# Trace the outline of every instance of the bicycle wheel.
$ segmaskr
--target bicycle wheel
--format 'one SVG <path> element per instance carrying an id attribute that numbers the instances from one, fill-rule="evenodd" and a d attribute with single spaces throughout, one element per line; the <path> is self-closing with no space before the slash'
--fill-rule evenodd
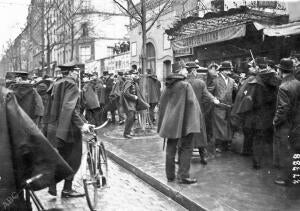
<path id="1" fill-rule="evenodd" d="M 108 167 L 107 156 L 105 148 L 103 143 L 101 141 L 98 147 L 99 147 L 99 157 L 98 161 L 99 161 L 98 165 L 100 180 L 99 187 L 102 187 L 106 185 L 107 184 L 108 172 Z"/>
<path id="2" fill-rule="evenodd" d="M 97 206 L 98 195 L 98 191 L 99 175 L 97 172 L 97 161 L 98 153 L 100 153 L 96 151 L 94 147 L 91 147 L 90 151 L 87 156 L 87 161 L 89 170 L 86 176 L 86 177 L 83 181 L 85 194 L 87 202 L 88 205 L 91 211 L 95 211 Z"/>

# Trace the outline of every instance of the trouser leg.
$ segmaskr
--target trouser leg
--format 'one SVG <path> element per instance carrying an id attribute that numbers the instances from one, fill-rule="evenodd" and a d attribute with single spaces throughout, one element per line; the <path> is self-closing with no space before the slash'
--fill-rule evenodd
<path id="1" fill-rule="evenodd" d="M 264 149 L 264 142 L 267 140 L 264 140 L 264 132 L 266 131 L 260 130 L 253 130 L 254 133 L 253 138 L 253 165 L 258 166 L 262 165 L 261 164 L 261 161 Z"/>
<path id="2" fill-rule="evenodd" d="M 253 137 L 253 130 L 248 128 L 243 128 L 244 138 L 243 153 L 244 154 L 252 154 Z"/>
<path id="3" fill-rule="evenodd" d="M 278 161 L 280 169 L 278 172 L 277 177 L 287 181 L 291 179 L 292 159 L 292 151 L 289 142 L 288 138 L 289 134 L 289 129 L 287 128 L 279 128 L 275 133 L 275 142 L 277 142 L 278 149 Z"/>
<path id="4" fill-rule="evenodd" d="M 150 106 L 149 111 L 150 117 L 152 122 L 155 122 L 155 112 L 154 111 L 157 104 L 155 103 L 150 103 Z"/>
<path id="5" fill-rule="evenodd" d="M 125 119 L 124 113 L 123 113 L 120 105 L 117 105 L 118 114 L 119 118 L 119 121 L 124 121 Z"/>
<path id="6" fill-rule="evenodd" d="M 133 111 L 129 111 L 126 113 L 126 117 L 125 126 L 124 135 L 129 135 L 133 126 L 135 119 L 135 112 Z"/>
<path id="7" fill-rule="evenodd" d="M 181 143 L 179 148 L 179 152 L 180 158 L 179 157 L 180 162 L 179 163 L 178 174 L 177 174 L 179 179 L 183 179 L 191 177 L 189 175 L 189 173 L 191 160 L 192 156 L 193 148 L 193 142 L 192 140 L 193 134 L 188 134 L 190 135 L 181 138 Z"/>
<path id="8" fill-rule="evenodd" d="M 175 179 L 175 159 L 177 148 L 177 144 L 179 139 L 169 139 L 167 140 L 166 155 L 166 175 L 169 180 Z"/>

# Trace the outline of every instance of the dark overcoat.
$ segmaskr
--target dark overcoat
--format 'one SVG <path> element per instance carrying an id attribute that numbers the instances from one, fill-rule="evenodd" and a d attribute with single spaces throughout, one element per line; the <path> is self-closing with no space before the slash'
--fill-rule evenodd
<path id="1" fill-rule="evenodd" d="M 83 88 L 83 98 L 84 104 L 86 109 L 92 109 L 99 108 L 100 106 L 96 89 L 96 81 L 89 81 Z"/>
<path id="2" fill-rule="evenodd" d="M 266 129 L 272 128 L 272 123 L 275 112 L 276 106 L 276 101 L 277 87 L 269 85 L 263 81 L 260 75 L 258 75 L 251 80 L 247 82 L 247 86 L 245 87 L 244 92 L 245 97 L 241 101 L 236 111 L 237 115 L 241 115 L 244 120 L 243 127 L 251 129 L 265 130 Z"/>
<path id="3" fill-rule="evenodd" d="M 56 151 L 34 123 L 22 109 L 18 104 L 14 94 L 4 87 L 0 87 L 0 167 L 1 171 L 0 190 L 0 210 L 26 210 L 21 194 L 14 199 L 13 203 L 8 203 L 7 200 L 22 189 L 21 185 L 28 179 L 40 174 L 44 175 L 31 186 L 36 190 L 39 190 L 45 188 L 51 184 L 54 173 L 55 166 L 60 166 L 59 171 L 56 175 L 56 180 L 57 182 L 69 176 L 73 173 L 71 169 Z M 6 205 L 10 205 L 5 209 L 4 209 Z"/>
<path id="4" fill-rule="evenodd" d="M 140 111 L 147 110 L 149 107 L 150 106 L 146 103 L 138 84 L 132 80 L 130 79 L 131 80 L 126 80 L 124 84 L 120 101 L 122 111 L 126 112 L 125 113 L 129 111 Z M 138 98 L 136 101 L 135 96 L 139 97 Z"/>
<path id="5" fill-rule="evenodd" d="M 69 145 L 69 149 L 66 149 L 66 156 L 63 157 L 76 173 L 79 167 L 81 162 L 82 148 L 82 140 L 81 127 L 84 123 L 80 116 L 79 99 L 80 94 L 76 82 L 71 78 L 66 77 L 58 80 L 54 84 L 51 90 L 51 99 L 49 103 L 50 108 L 49 109 L 50 113 L 49 113 L 47 122 L 48 124 L 47 137 L 52 144 L 57 147 L 58 142 L 62 142 Z"/>
<path id="6" fill-rule="evenodd" d="M 147 74 L 142 80 L 141 84 L 145 83 L 146 92 L 145 99 L 147 103 L 151 103 L 156 104 L 159 102 L 161 93 L 161 84 L 159 80 L 158 80 L 156 75 L 153 75 Z"/>
<path id="7" fill-rule="evenodd" d="M 30 117 L 35 122 L 44 115 L 44 107 L 43 102 L 41 97 L 33 86 L 32 84 L 26 83 L 15 83 L 17 84 L 13 84 L 8 88 L 12 89 L 15 93 L 18 103 L 22 108 Z"/>
<path id="8" fill-rule="evenodd" d="M 215 106 L 213 110 L 212 117 L 212 127 L 214 138 L 221 140 L 231 140 L 232 138 L 232 131 L 230 121 L 230 110 L 219 106 Z M 220 102 L 228 105 L 232 105 L 233 103 L 232 95 L 234 90 L 234 80 L 229 77 L 228 78 L 228 83 L 226 86 L 226 82 L 220 74 L 214 80 L 213 84 L 212 93 Z"/>
<path id="9" fill-rule="evenodd" d="M 199 104 L 201 109 L 200 116 L 199 116 L 201 124 L 201 133 L 197 134 L 194 135 L 194 148 L 203 147 L 207 145 L 207 138 L 205 121 L 204 116 L 202 112 L 204 109 L 204 104 L 211 103 L 209 104 L 213 103 L 213 96 L 208 91 L 205 82 L 201 79 L 189 74 L 187 78 L 187 81 L 191 84 L 194 91 Z"/>
<path id="10" fill-rule="evenodd" d="M 190 83 L 185 81 L 185 77 L 179 74 L 174 74 L 167 77 L 166 82 L 166 87 L 162 94 L 160 100 L 159 111 L 158 126 L 157 130 L 160 136 L 164 138 L 170 138 L 175 139 L 184 137 L 190 134 L 201 133 L 202 124 L 205 123 L 200 121 L 201 111 L 197 98 Z"/>

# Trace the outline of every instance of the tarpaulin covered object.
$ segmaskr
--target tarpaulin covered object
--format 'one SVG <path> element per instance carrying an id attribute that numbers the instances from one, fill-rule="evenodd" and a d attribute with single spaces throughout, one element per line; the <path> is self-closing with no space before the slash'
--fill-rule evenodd
<path id="1" fill-rule="evenodd" d="M 300 22 L 296 22 L 287 24 L 279 25 L 265 25 L 255 22 L 254 21 L 254 26 L 255 26 L 257 30 L 263 30 L 264 35 L 271 36 L 284 36 L 300 34 Z"/>

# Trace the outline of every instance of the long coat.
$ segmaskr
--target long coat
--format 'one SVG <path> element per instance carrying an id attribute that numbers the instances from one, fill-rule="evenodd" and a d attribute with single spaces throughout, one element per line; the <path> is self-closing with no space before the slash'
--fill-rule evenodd
<path id="1" fill-rule="evenodd" d="M 125 113 L 129 111 L 139 111 L 146 110 L 150 107 L 149 106 L 145 101 L 138 84 L 132 80 L 126 80 L 124 84 L 120 101 L 121 107 L 122 109 Z M 136 95 L 138 99 L 136 101 L 135 97 Z"/>
<path id="2" fill-rule="evenodd" d="M 13 203 L 9 203 L 6 201 L 16 193 L 21 192 L 21 185 L 28 179 L 34 176 L 41 174 L 43 175 L 41 179 L 36 181 L 32 186 L 35 190 L 39 190 L 45 188 L 51 184 L 54 173 L 55 166 L 60 166 L 59 171 L 56 175 L 56 182 L 57 182 L 69 176 L 73 173 L 71 169 L 51 145 L 34 123 L 22 109 L 18 104 L 14 94 L 7 89 L 0 86 L 0 167 L 1 171 L 0 192 L 0 210 L 27 210 L 22 199 L 22 194 L 15 198 Z M 5 209 L 5 205 L 11 205 Z"/>
<path id="3" fill-rule="evenodd" d="M 201 124 L 201 133 L 195 134 L 193 139 L 195 148 L 207 146 L 207 138 L 205 121 L 204 116 L 202 112 L 204 109 L 204 104 L 213 102 L 213 96 L 208 91 L 205 82 L 201 79 L 194 76 L 190 74 L 189 76 L 188 74 L 187 80 L 192 86 L 201 109 L 200 116 L 199 116 Z"/>
<path id="4" fill-rule="evenodd" d="M 157 104 L 159 101 L 161 93 L 160 88 L 161 90 L 161 84 L 159 80 L 158 80 L 156 75 L 152 75 L 148 74 L 142 79 L 141 86 L 144 82 L 145 83 L 146 93 L 145 91 L 146 95 L 145 98 L 146 102 L 150 104 L 150 103 Z"/>
<path id="5" fill-rule="evenodd" d="M 215 106 L 212 115 L 212 127 L 214 138 L 221 140 L 231 140 L 232 138 L 232 132 L 230 122 L 230 110 L 226 108 Z M 226 85 L 225 81 L 221 75 L 219 74 L 217 78 L 214 79 L 212 90 L 212 94 L 222 103 L 230 105 L 234 104 L 233 103 L 232 95 L 234 90 L 234 80 L 229 77 L 228 78 L 228 84 Z"/>
<path id="6" fill-rule="evenodd" d="M 83 99 L 86 109 L 92 109 L 99 108 L 100 106 L 96 89 L 96 81 L 89 81 L 83 88 Z"/>
<path id="7" fill-rule="evenodd" d="M 170 138 L 175 139 L 184 137 L 190 134 L 201 133 L 202 124 L 205 123 L 200 121 L 201 111 L 197 98 L 190 83 L 185 81 L 185 77 L 179 74 L 174 74 L 167 77 L 166 82 L 166 87 L 162 94 L 160 100 L 159 111 L 158 126 L 157 130 L 160 136 L 164 138 Z"/>
<path id="8" fill-rule="evenodd" d="M 276 101 L 277 87 L 269 85 L 263 81 L 260 75 L 258 75 L 251 80 L 247 81 L 247 85 L 246 85 L 243 93 L 245 95 L 241 101 L 240 100 L 240 105 L 235 104 L 236 109 L 236 114 L 244 120 L 243 125 L 244 128 L 263 130 L 267 129 L 272 128 L 272 123 L 275 112 L 276 106 Z"/>
<path id="9" fill-rule="evenodd" d="M 33 86 L 32 84 L 24 83 L 15 83 L 17 84 L 12 84 L 9 88 L 13 90 L 15 93 L 18 103 L 22 108 L 31 118 L 35 122 L 44 115 L 44 107 L 43 102 L 41 97 Z"/>
<path id="10" fill-rule="evenodd" d="M 69 145 L 69 149 L 66 149 L 64 158 L 67 162 L 73 169 L 76 173 L 79 167 L 81 162 L 82 148 L 82 138 L 81 129 L 80 129 L 84 122 L 81 118 L 79 108 L 79 90 L 76 83 L 75 83 L 74 79 L 66 77 L 59 80 L 55 82 L 51 90 L 51 99 L 49 103 L 49 113 L 47 122 L 48 124 L 47 137 L 52 144 L 57 148 L 58 142 L 62 142 Z"/>

